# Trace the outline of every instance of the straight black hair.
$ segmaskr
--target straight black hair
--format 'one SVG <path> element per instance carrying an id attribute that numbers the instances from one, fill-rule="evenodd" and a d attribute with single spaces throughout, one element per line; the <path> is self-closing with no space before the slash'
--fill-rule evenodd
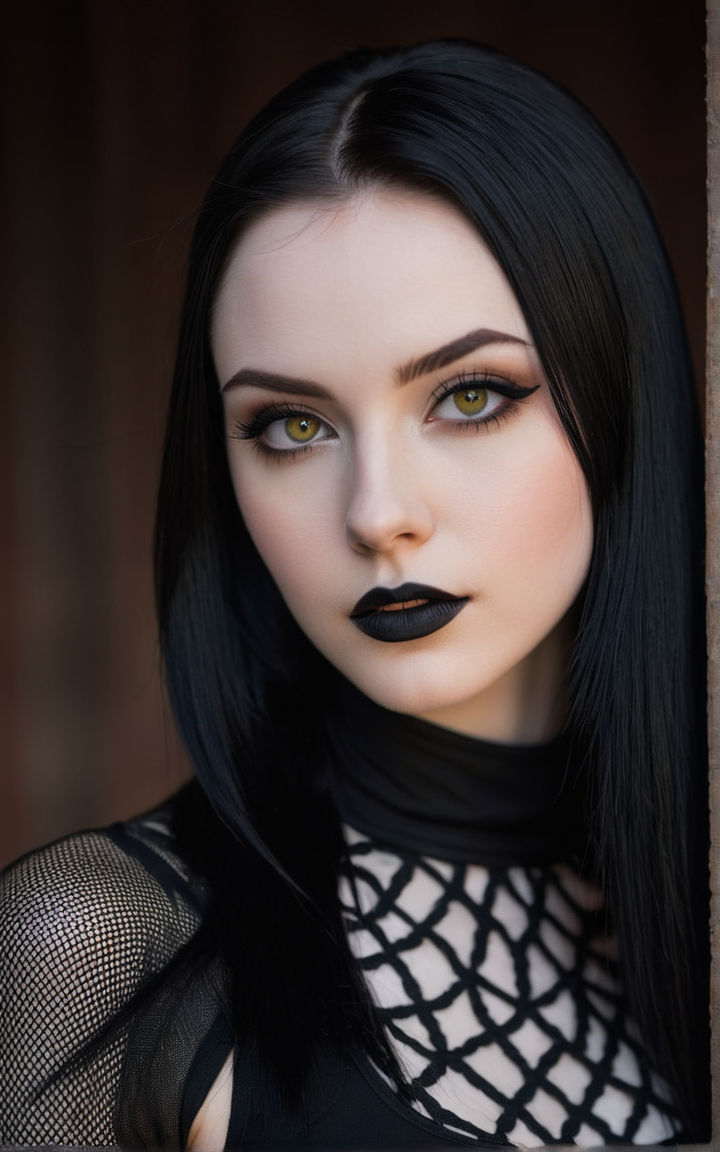
<path id="1" fill-rule="evenodd" d="M 325 786 L 322 702 L 327 668 L 294 623 L 245 530 L 228 472 L 218 383 L 208 346 L 211 311 L 229 251 L 258 214 L 297 200 L 341 200 L 368 186 L 390 186 L 443 197 L 473 223 L 508 278 L 532 333 L 560 419 L 587 479 L 594 511 L 595 541 L 572 662 L 569 734 L 589 803 L 588 865 L 603 890 L 618 936 L 624 988 L 653 1065 L 671 1084 L 690 1139 L 705 1139 L 708 1079 L 702 609 L 702 461 L 689 359 L 675 288 L 648 204 L 629 166 L 590 114 L 567 93 L 536 72 L 492 50 L 467 42 L 447 40 L 384 52 L 359 51 L 313 69 L 276 96 L 245 129 L 209 189 L 194 232 L 158 504 L 156 550 L 159 627 L 172 706 L 202 789 L 181 828 L 212 893 L 205 928 L 227 964 L 229 1000 L 238 1041 L 253 1045 L 290 1101 L 300 1099 L 304 1072 L 323 1043 L 345 1052 L 356 1042 L 402 1087 L 402 1078 L 345 943 L 335 893 L 340 832 Z"/>

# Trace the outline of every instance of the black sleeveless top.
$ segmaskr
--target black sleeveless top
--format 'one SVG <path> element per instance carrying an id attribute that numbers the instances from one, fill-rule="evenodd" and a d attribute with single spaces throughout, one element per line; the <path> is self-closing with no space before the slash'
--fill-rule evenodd
<path id="1" fill-rule="evenodd" d="M 21 859 L 6 875 L 0 897 L 0 1143 L 184 1146 L 193 1119 L 230 1050 L 236 1054 L 228 1148 L 418 1148 L 423 1147 L 676 1142 L 680 1130 L 665 1087 L 654 1074 L 623 1001 L 596 891 L 582 878 L 582 792 L 569 772 L 564 742 L 513 748 L 480 741 L 382 710 L 346 686 L 332 706 L 328 734 L 332 792 L 346 835 L 338 891 L 350 944 L 407 1081 L 410 1100 L 402 1101 L 360 1048 L 345 1060 L 322 1051 L 309 1075 L 301 1109 L 287 1108 L 251 1051 L 232 1038 L 223 1007 L 222 979 L 211 958 L 190 980 L 174 981 L 165 968 L 185 947 L 203 917 L 203 893 L 173 839 L 173 804 L 109 829 L 77 834 Z M 152 988 L 143 1006 L 69 1067 L 66 1062 L 115 1019 L 141 985 Z"/>

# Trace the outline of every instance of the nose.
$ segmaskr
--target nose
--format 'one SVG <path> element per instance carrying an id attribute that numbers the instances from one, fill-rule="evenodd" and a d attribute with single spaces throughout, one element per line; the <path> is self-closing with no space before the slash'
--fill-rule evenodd
<path id="1" fill-rule="evenodd" d="M 417 481 L 402 454 L 390 449 L 380 452 L 376 443 L 368 452 L 356 458 L 352 487 L 346 513 L 346 532 L 351 548 L 362 553 L 385 553 L 401 543 L 418 546 L 426 541 L 433 533 L 433 515 Z"/>

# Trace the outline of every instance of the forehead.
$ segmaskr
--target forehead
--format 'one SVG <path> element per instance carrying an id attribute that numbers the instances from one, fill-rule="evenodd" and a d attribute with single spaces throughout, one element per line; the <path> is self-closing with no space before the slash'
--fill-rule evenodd
<path id="1" fill-rule="evenodd" d="M 350 357 L 366 363 L 376 359 L 378 370 L 388 357 L 399 361 L 479 327 L 488 327 L 529 339 L 526 322 L 505 276 L 472 224 L 456 209 L 436 197 L 394 190 L 375 189 L 354 194 L 340 203 L 303 202 L 271 210 L 248 229 L 236 243 L 220 285 L 213 314 L 212 337 L 217 369 L 221 380 L 246 364 L 281 371 L 301 367 L 316 374 L 331 360 Z"/>

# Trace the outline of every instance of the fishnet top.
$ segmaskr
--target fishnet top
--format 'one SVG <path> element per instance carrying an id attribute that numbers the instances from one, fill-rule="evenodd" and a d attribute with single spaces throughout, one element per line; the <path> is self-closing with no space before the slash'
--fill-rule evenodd
<path id="1" fill-rule="evenodd" d="M 470 1141 L 499 1140 L 525 1147 L 561 1141 L 589 1146 L 615 1142 L 659 1144 L 681 1132 L 665 1085 L 653 1073 L 623 997 L 599 892 L 579 874 L 577 863 L 585 848 L 582 783 L 569 769 L 569 747 L 562 738 L 537 746 L 510 746 L 484 741 L 380 708 L 348 683 L 339 682 L 328 718 L 336 801 L 346 827 L 347 849 L 340 892 L 349 938 L 412 1091 L 412 1107 L 435 1123 L 437 1133 L 458 1133 Z"/>
<path id="2" fill-rule="evenodd" d="M 238 1067 L 227 1146 L 262 1149 L 282 1143 L 305 1148 L 437 1146 L 458 1143 L 631 1142 L 660 1143 L 679 1129 L 662 1086 L 648 1069 L 603 949 L 593 938 L 593 894 L 565 867 L 487 869 L 388 849 L 347 828 L 348 850 L 340 878 L 340 895 L 351 943 L 413 1090 L 413 1107 L 398 1102 L 360 1051 L 350 1071 L 327 1068 L 316 1087 L 320 1127 L 298 1133 L 298 1117 L 284 1114 L 276 1096 L 258 1099 L 253 1062 Z M 182 1120 L 185 1096 L 200 1102 L 233 1043 L 226 1030 L 215 1040 L 222 999 L 221 981 L 212 960 L 195 969 L 172 965 L 154 986 L 152 977 L 181 952 L 200 921 L 204 894 L 175 849 L 169 805 L 132 822 L 68 837 L 22 859 L 5 874 L 0 892 L 0 1144 L 180 1147 L 190 1125 Z M 102 1041 L 73 1063 L 83 1046 L 114 1021 Z M 150 994 L 123 1017 L 123 1010 L 144 987 Z M 242 1098 L 251 1099 L 255 1125 L 251 1132 Z M 402 1118 L 414 1112 L 421 1128 Z"/>
<path id="3" fill-rule="evenodd" d="M 0 896 L 0 1144 L 107 1145 L 179 1145 L 180 1098 L 191 1061 L 217 1006 L 212 970 L 176 981 L 170 972 L 155 994 L 123 1021 L 122 1011 L 187 942 L 200 920 L 200 894 L 173 847 L 167 808 L 106 830 L 78 833 L 20 859 L 4 876 Z M 67 1066 L 100 1031 L 115 1022 L 102 1044 L 93 1043 L 89 1056 Z"/>
<path id="4" fill-rule="evenodd" d="M 252 1051 L 228 1032 L 219 960 L 185 948 L 203 919 L 205 892 L 183 859 L 173 835 L 173 803 L 133 821 L 71 836 L 23 858 L 5 874 L 0 892 L 0 1144 L 182 1147 L 192 1118 L 233 1044 L 238 1049 L 227 1147 L 349 1148 L 561 1143 L 668 1143 L 681 1130 L 664 1085 L 654 1076 L 626 1008 L 608 942 L 598 930 L 598 895 L 565 860 L 572 859 L 572 799 L 562 787 L 556 747 L 530 753 L 486 746 L 405 717 L 390 717 L 364 699 L 333 710 L 328 743 L 336 804 L 346 827 L 346 848 L 338 891 L 351 947 L 410 1086 L 411 1103 L 402 1103 L 360 1049 L 349 1062 L 319 1063 L 305 1120 L 288 1110 L 266 1084 Z"/>
<path id="5" fill-rule="evenodd" d="M 597 935 L 598 894 L 567 866 L 490 868 L 429 858 L 379 846 L 367 837 L 346 828 L 348 851 L 340 891 L 352 948 L 366 976 L 385 1027 L 412 1087 L 414 1108 L 444 1129 L 475 1141 L 494 1137 L 525 1148 L 559 1141 L 590 1147 L 616 1142 L 659 1144 L 680 1131 L 663 1083 L 652 1073 L 626 1009 L 606 941 Z"/>

